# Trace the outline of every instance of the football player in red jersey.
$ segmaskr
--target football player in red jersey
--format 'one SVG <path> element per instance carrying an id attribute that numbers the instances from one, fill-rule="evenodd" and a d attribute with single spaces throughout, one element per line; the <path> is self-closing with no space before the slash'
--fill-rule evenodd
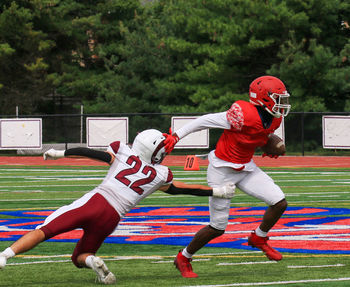
<path id="1" fill-rule="evenodd" d="M 128 145 L 118 141 L 111 143 L 106 152 L 85 148 L 74 148 L 60 151 L 52 149 L 44 153 L 44 159 L 56 159 L 68 156 L 83 156 L 106 162 L 110 165 L 108 172 L 102 183 L 94 189 L 69 205 L 61 207 L 46 218 L 43 224 L 23 236 L 0 254 L 0 269 L 4 268 L 8 259 L 33 248 L 41 242 L 62 233 L 79 228 L 83 228 L 84 232 L 72 255 L 72 261 L 79 268 L 84 267 L 91 268 L 96 272 L 98 281 L 104 284 L 114 284 L 116 280 L 115 275 L 109 271 L 106 265 L 101 258 L 95 256 L 95 254 L 107 236 L 111 234 L 118 225 L 120 219 L 136 205 L 139 201 L 158 190 L 171 194 L 188 194 L 200 196 L 211 196 L 223 198 L 233 198 L 235 186 L 231 183 L 215 188 L 202 185 L 190 185 L 173 180 L 172 171 L 167 167 L 160 164 L 166 155 L 164 143 L 165 138 L 159 130 L 150 129 L 137 134 L 131 149 Z"/>
<path id="2" fill-rule="evenodd" d="M 272 76 L 263 76 L 254 80 L 250 85 L 249 92 L 250 102 L 240 100 L 233 103 L 230 109 L 224 112 L 209 114 L 200 117 L 172 133 L 166 135 L 166 150 L 169 154 L 179 140 L 189 134 L 207 128 L 219 128 L 224 130 L 216 145 L 216 149 L 210 152 L 208 157 L 209 163 L 207 174 L 208 185 L 214 187 L 226 182 L 232 182 L 244 192 L 265 202 L 268 206 L 261 223 L 248 237 L 248 244 L 261 249 L 270 260 L 282 260 L 282 255 L 267 243 L 268 239 L 267 234 L 279 219 L 287 207 L 287 202 L 282 191 L 266 173 L 256 166 L 252 159 L 255 149 L 266 144 L 269 134 L 273 133 L 280 125 L 283 117 L 287 116 L 290 109 L 288 93 L 285 86 L 281 80 Z M 190 262 L 193 254 L 210 241 L 224 233 L 228 222 L 230 203 L 230 199 L 222 199 L 209 197 L 210 213 L 210 224 L 198 231 L 187 247 L 179 252 L 174 262 L 183 277 L 198 277 L 193 271 Z"/>

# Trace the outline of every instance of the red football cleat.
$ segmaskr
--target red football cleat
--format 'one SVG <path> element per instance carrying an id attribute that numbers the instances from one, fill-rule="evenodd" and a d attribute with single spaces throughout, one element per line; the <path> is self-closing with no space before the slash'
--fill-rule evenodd
<path id="1" fill-rule="evenodd" d="M 184 278 L 195 278 L 199 276 L 195 273 L 194 273 L 190 262 L 193 260 L 186 257 L 182 255 L 182 250 L 180 250 L 176 257 L 174 261 L 174 264 Z"/>
<path id="2" fill-rule="evenodd" d="M 269 239 L 269 237 L 261 237 L 255 234 L 255 232 L 254 230 L 248 238 L 248 245 L 258 248 L 264 252 L 267 257 L 271 260 L 273 260 L 278 261 L 282 259 L 282 254 L 270 246 L 267 242 Z"/>

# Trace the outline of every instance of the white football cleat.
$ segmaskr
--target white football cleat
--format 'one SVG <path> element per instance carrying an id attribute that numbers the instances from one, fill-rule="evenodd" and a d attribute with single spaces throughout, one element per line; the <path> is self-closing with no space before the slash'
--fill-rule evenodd
<path id="1" fill-rule="evenodd" d="M 115 275 L 111 272 L 109 270 L 104 262 L 101 258 L 93 256 L 92 263 L 92 269 L 96 272 L 97 276 L 97 281 L 99 282 L 107 285 L 116 283 L 116 279 Z"/>
<path id="2" fill-rule="evenodd" d="M 7 260 L 5 256 L 0 256 L 0 269 L 4 269 L 6 265 Z"/>

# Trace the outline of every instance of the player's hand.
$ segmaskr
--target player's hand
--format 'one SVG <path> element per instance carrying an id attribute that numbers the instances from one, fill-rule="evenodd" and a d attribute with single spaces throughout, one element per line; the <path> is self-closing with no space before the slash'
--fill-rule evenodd
<path id="1" fill-rule="evenodd" d="M 165 133 L 163 133 L 163 137 L 164 136 L 167 138 L 164 140 L 165 146 L 165 151 L 169 154 L 170 154 L 176 144 L 179 140 L 179 137 L 175 134 L 174 136 L 170 127 L 169 130 L 169 134 Z"/>
<path id="2" fill-rule="evenodd" d="M 227 183 L 226 185 L 219 187 L 213 188 L 213 196 L 216 197 L 230 199 L 234 196 L 235 192 L 235 184 L 231 183 Z"/>
<path id="3" fill-rule="evenodd" d="M 267 156 L 268 157 L 277 159 L 280 155 L 275 155 L 264 153 L 263 152 L 262 157 L 266 157 Z M 282 156 L 284 155 L 283 153 Z"/>
<path id="4" fill-rule="evenodd" d="M 57 159 L 65 157 L 64 156 L 64 152 L 66 151 L 62 150 L 60 150 L 50 149 L 44 153 L 43 156 L 44 160 L 53 160 Z"/>

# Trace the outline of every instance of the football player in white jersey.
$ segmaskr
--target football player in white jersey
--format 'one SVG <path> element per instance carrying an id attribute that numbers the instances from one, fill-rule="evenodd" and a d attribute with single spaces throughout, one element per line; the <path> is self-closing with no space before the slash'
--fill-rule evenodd
<path id="1" fill-rule="evenodd" d="M 76 246 L 71 258 L 74 264 L 79 268 L 85 267 L 93 269 L 96 273 L 98 281 L 105 284 L 114 284 L 116 280 L 115 276 L 107 267 L 103 260 L 95 255 L 104 240 L 115 230 L 121 218 L 141 200 L 157 190 L 163 191 L 170 194 L 188 194 L 200 196 L 210 196 L 222 198 L 232 198 L 235 190 L 234 184 L 228 183 L 222 187 L 212 188 L 202 185 L 190 185 L 173 180 L 173 175 L 169 168 L 160 164 L 166 155 L 164 144 L 165 137 L 159 130 L 149 129 L 138 134 L 133 143 L 132 148 L 118 141 L 111 143 L 106 152 L 85 148 L 75 148 L 64 150 L 57 150 L 51 149 L 44 153 L 44 159 L 57 159 L 69 156 L 82 156 L 106 162 L 110 165 L 108 172 L 102 183 L 94 189 L 69 205 L 61 207 L 45 219 L 44 223 L 20 238 L 0 254 L 0 269 L 4 268 L 8 259 L 18 254 L 28 251 L 41 242 L 62 233 L 79 228 L 83 228 L 84 232 Z"/>

